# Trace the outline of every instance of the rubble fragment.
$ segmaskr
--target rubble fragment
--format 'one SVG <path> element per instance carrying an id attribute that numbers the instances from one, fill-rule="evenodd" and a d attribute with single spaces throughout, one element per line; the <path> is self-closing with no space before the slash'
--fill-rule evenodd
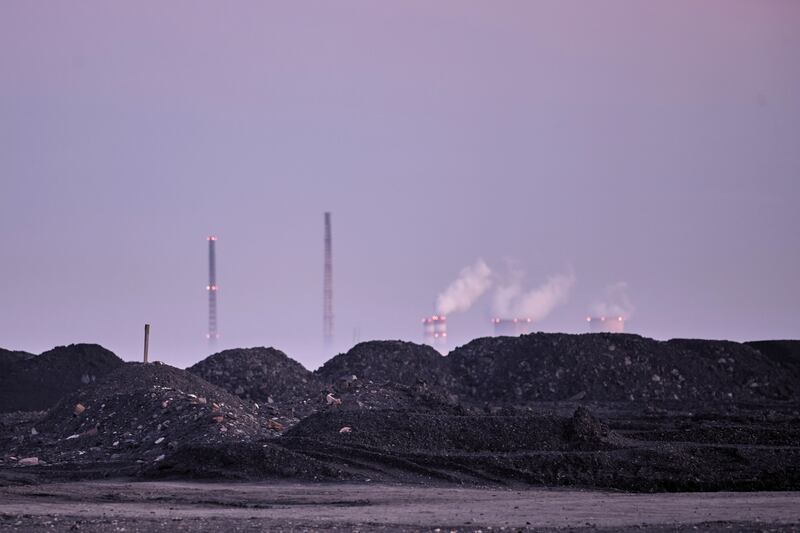
<path id="1" fill-rule="evenodd" d="M 326 397 L 326 401 L 328 405 L 340 405 L 342 402 L 342 400 L 338 398 L 334 397 L 332 393 L 328 393 Z"/>

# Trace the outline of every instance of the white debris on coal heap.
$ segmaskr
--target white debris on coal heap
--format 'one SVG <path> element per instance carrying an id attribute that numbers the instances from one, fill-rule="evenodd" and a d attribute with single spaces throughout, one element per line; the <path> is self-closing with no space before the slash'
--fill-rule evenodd
<path id="1" fill-rule="evenodd" d="M 36 424 L 38 433 L 27 434 L 11 452 L 44 458 L 48 464 L 75 462 L 152 462 L 171 453 L 184 444 L 222 445 L 235 442 L 249 442 L 277 435 L 276 426 L 260 416 L 253 406 L 185 371 L 165 365 L 128 364 L 63 401 Z M 75 409 L 79 405 L 84 409 Z"/>

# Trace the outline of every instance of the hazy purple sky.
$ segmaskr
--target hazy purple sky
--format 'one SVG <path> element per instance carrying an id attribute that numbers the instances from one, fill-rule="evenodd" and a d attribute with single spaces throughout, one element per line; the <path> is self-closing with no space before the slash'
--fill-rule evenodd
<path id="1" fill-rule="evenodd" d="M 143 322 L 153 323 L 152 357 L 183 367 L 206 356 L 206 235 L 217 234 L 221 346 L 275 345 L 313 369 L 329 355 L 321 351 L 323 211 L 333 211 L 337 350 L 348 348 L 354 337 L 421 339 L 420 319 L 461 269 L 481 258 L 495 271 L 524 270 L 527 289 L 571 268 L 576 281 L 567 301 L 540 322 L 542 331 L 584 332 L 587 310 L 612 283 L 625 281 L 634 307 L 628 330 L 657 338 L 686 337 L 745 339 L 800 337 L 800 1 L 785 1 L 409 2 L 40 2 L 5 0 L 0 5 L 0 212 L 3 230 L 0 346 L 37 352 L 71 342 L 99 342 L 127 359 L 139 359 Z M 452 344 L 491 333 L 491 291 L 465 313 L 450 315 Z"/>

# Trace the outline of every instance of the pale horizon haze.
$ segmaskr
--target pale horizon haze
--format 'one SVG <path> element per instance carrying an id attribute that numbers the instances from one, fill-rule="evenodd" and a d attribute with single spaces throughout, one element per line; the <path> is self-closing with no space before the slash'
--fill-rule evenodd
<path id="1" fill-rule="evenodd" d="M 687 337 L 748 340 L 800 337 L 800 1 L 625 1 L 249 2 L 37 2 L 10 0 L 0 3 L 0 199 L 2 295 L 0 347 L 38 353 L 58 345 L 95 341 L 129 361 L 141 358 L 142 325 L 152 323 L 151 357 L 183 368 L 211 354 L 207 341 L 207 235 L 217 235 L 220 348 L 273 345 L 312 369 L 359 340 L 398 339 L 422 342 L 421 318 L 435 313 L 437 298 L 466 267 L 485 261 L 492 285 L 464 311 L 449 314 L 450 348 L 491 333 L 498 287 L 514 283 L 527 292 L 556 276 L 561 290 L 535 330 L 586 333 L 586 316 L 616 288 L 630 301 L 629 332 L 660 339 Z M 335 347 L 322 349 L 323 212 L 333 219 Z"/>

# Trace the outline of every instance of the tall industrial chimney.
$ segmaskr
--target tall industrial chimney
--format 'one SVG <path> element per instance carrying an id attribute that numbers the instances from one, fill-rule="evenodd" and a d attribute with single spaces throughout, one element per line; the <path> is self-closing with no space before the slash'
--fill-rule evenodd
<path id="1" fill-rule="evenodd" d="M 331 212 L 324 212 L 324 272 L 323 305 L 323 339 L 325 350 L 331 350 L 333 343 L 333 330 L 334 326 L 333 305 L 332 266 L 332 245 Z"/>
<path id="2" fill-rule="evenodd" d="M 208 303 L 208 330 L 207 337 L 211 346 L 215 344 L 218 337 L 217 324 L 217 293 L 218 287 L 216 281 L 215 244 L 217 240 L 216 236 L 208 236 L 209 276 L 209 282 L 207 288 L 209 298 Z"/>

